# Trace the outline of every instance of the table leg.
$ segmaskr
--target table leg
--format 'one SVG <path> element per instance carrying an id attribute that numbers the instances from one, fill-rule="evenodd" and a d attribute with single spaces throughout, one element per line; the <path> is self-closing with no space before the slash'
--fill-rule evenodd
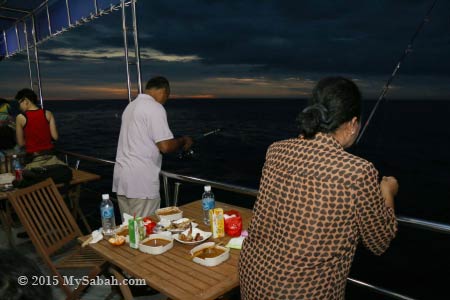
<path id="1" fill-rule="evenodd" d="M 79 201 L 81 193 L 81 185 L 77 185 L 73 187 L 71 187 L 68 191 L 68 196 L 70 203 L 72 214 L 76 221 L 79 217 L 87 230 L 88 234 L 89 233 L 93 232 L 85 217 L 79 205 Z"/>

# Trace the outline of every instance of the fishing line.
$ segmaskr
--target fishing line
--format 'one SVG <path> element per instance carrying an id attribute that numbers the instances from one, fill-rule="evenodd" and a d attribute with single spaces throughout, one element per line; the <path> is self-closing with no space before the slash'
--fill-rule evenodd
<path id="1" fill-rule="evenodd" d="M 389 78 L 385 84 L 379 97 L 373 108 L 358 137 L 356 141 L 357 145 L 365 132 L 379 105 L 381 101 L 385 99 L 385 95 L 386 95 L 393 80 L 397 74 L 400 68 L 402 63 L 408 55 L 408 54 L 412 52 L 413 45 L 415 40 L 422 29 L 427 22 L 429 22 L 431 13 L 434 7 L 438 0 L 434 0 L 432 4 L 428 10 L 427 13 L 416 30 L 411 38 L 409 43 L 404 51 L 401 56 L 392 73 Z"/>

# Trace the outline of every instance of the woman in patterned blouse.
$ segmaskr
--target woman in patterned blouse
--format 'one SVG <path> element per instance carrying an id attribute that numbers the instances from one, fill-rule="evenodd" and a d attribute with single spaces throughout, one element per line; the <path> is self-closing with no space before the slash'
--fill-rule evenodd
<path id="1" fill-rule="evenodd" d="M 379 182 L 378 173 L 373 164 L 344 150 L 353 144 L 359 132 L 361 109 L 361 95 L 357 86 L 350 80 L 340 77 L 330 77 L 321 80 L 314 89 L 310 105 L 300 113 L 298 119 L 300 130 L 300 137 L 274 143 L 268 149 L 260 185 L 259 193 L 249 231 L 241 252 L 239 269 L 240 275 L 241 297 L 246 300 L 283 299 L 344 299 L 346 281 L 357 245 L 360 241 L 375 254 L 380 255 L 386 250 L 397 231 L 397 224 L 394 213 L 394 197 L 399 189 L 395 177 L 385 177 Z"/>

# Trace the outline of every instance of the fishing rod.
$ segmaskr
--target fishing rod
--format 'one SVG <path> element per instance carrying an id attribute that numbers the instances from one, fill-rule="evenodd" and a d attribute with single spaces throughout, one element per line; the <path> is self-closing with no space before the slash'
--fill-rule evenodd
<path id="1" fill-rule="evenodd" d="M 200 137 L 197 137 L 197 139 L 206 137 L 207 136 L 214 134 L 216 134 L 222 130 L 222 128 L 218 128 L 218 129 L 213 130 L 200 135 Z"/>
<path id="2" fill-rule="evenodd" d="M 387 81 L 384 86 L 380 95 L 371 112 L 360 133 L 356 141 L 357 145 L 365 132 L 378 107 L 380 103 L 385 97 L 393 80 L 397 74 L 401 66 L 401 65 L 408 55 L 408 54 L 412 52 L 413 45 L 415 40 L 422 29 L 424 27 L 425 23 L 429 22 L 431 13 L 434 7 L 438 0 L 434 0 L 432 4 L 428 10 L 427 13 L 416 30 L 411 38 L 409 43 L 404 51 L 401 56 L 392 73 Z"/>
<path id="3" fill-rule="evenodd" d="M 202 139 L 208 136 L 217 134 L 218 133 L 223 130 L 221 129 L 223 128 L 218 128 L 213 130 L 197 135 L 195 135 L 192 137 L 194 141 L 197 141 Z M 180 159 L 184 159 L 193 157 L 195 153 L 193 149 L 192 148 L 186 151 L 182 151 L 178 153 L 178 158 Z"/>

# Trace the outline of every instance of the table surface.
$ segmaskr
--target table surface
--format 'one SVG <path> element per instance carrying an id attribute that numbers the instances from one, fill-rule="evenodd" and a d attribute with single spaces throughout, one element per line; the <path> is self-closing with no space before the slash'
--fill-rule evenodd
<path id="1" fill-rule="evenodd" d="M 193 262 L 189 252 L 195 245 L 186 245 L 175 241 L 172 249 L 160 255 L 147 254 L 131 248 L 127 244 L 120 246 L 112 246 L 105 239 L 97 243 L 88 245 L 106 260 L 136 278 L 143 278 L 149 286 L 174 300 L 202 300 L 215 299 L 231 290 L 239 285 L 238 262 L 240 250 L 230 249 L 230 259 L 219 265 L 214 267 L 206 267 Z M 210 231 L 208 227 L 202 223 L 202 215 L 201 200 L 199 200 L 179 207 L 183 212 L 183 217 L 194 218 L 198 224 L 200 229 Z M 243 222 L 243 229 L 247 229 L 252 215 L 252 210 L 219 202 L 216 202 L 216 207 L 224 208 L 224 211 L 232 209 L 237 210 L 241 215 Z M 225 245 L 231 237 L 226 236 L 217 240 L 211 238 L 207 241 L 221 242 Z M 84 236 L 79 241 L 85 241 L 89 236 Z"/>
<path id="2" fill-rule="evenodd" d="M 101 178 L 100 175 L 95 174 L 85 171 L 80 170 L 72 169 L 73 175 L 73 177 L 71 181 L 70 180 L 70 185 L 76 185 L 92 181 L 98 180 Z M 8 198 L 8 193 L 14 192 L 14 190 L 9 191 L 5 192 L 0 192 L 0 200 L 3 200 Z M 62 184 L 57 184 L 58 187 L 62 186 Z"/>

